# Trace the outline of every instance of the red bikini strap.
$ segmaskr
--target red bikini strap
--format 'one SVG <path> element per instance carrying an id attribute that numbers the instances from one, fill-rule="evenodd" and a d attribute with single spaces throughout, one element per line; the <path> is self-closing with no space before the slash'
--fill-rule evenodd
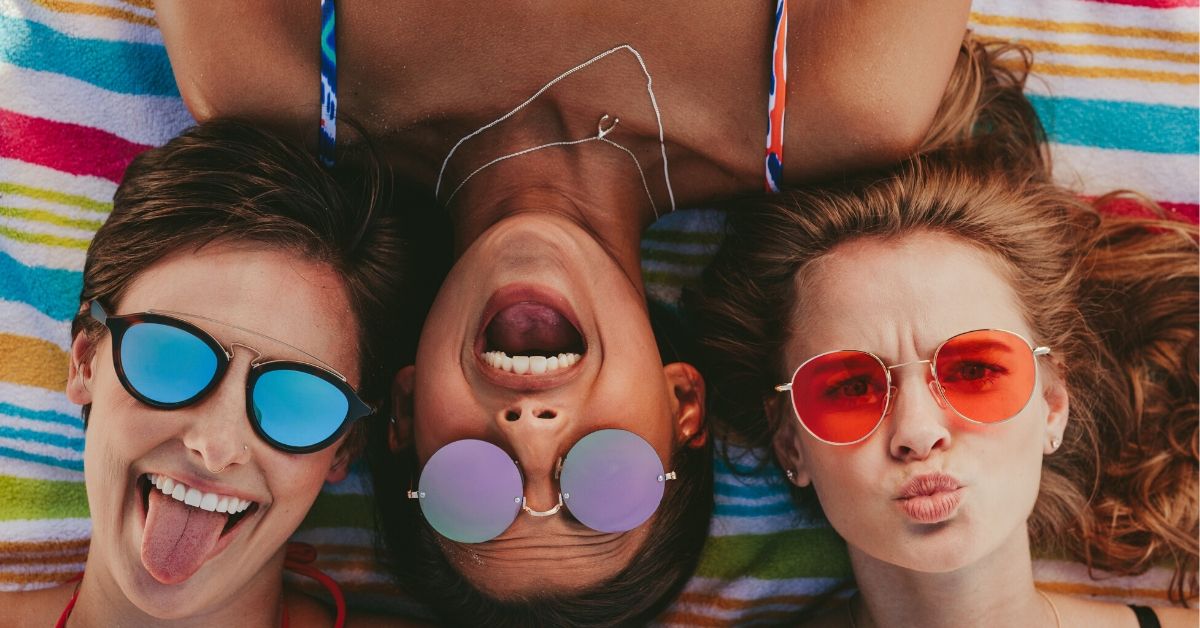
<path id="1" fill-rule="evenodd" d="M 346 609 L 344 597 L 340 588 L 332 578 L 310 564 L 316 557 L 316 550 L 311 545 L 297 542 L 289 542 L 287 547 L 284 567 L 294 572 L 314 579 L 321 583 L 330 594 L 336 604 L 336 611 L 335 628 L 344 628 Z M 284 617 L 284 628 L 288 627 L 286 613 Z"/>

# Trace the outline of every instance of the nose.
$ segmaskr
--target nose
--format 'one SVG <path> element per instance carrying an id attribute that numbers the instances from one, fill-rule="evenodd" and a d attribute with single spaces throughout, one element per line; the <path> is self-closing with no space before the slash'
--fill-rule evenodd
<path id="1" fill-rule="evenodd" d="M 905 461 L 926 459 L 937 450 L 949 448 L 951 441 L 949 426 L 952 412 L 945 403 L 932 376 L 932 370 L 913 368 L 898 379 L 896 388 L 893 392 L 889 423 L 891 430 L 889 445 L 891 455 L 898 460 Z"/>
<path id="2" fill-rule="evenodd" d="M 499 429 L 515 454 L 524 479 L 524 493 L 527 508 L 536 511 L 549 511 L 558 504 L 559 496 L 557 473 L 559 462 L 563 453 L 568 426 L 562 410 L 534 399 L 522 399 L 502 409 L 495 418 Z"/>
<path id="3" fill-rule="evenodd" d="M 235 357 L 221 380 L 209 394 L 195 405 L 182 410 L 189 414 L 182 441 L 192 456 L 198 457 L 205 469 L 214 474 L 220 473 L 234 465 L 243 464 L 249 460 L 249 444 L 254 437 L 246 417 L 246 383 L 249 366 L 249 357 L 240 360 Z"/>

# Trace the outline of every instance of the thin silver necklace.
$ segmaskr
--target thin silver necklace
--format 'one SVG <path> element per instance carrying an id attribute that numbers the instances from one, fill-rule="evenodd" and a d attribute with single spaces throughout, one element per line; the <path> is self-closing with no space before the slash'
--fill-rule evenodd
<path id="1" fill-rule="evenodd" d="M 435 198 L 440 197 L 440 190 L 448 163 L 457 150 L 470 139 L 510 118 L 535 100 L 552 87 L 567 77 L 609 56 L 622 51 L 629 52 L 634 56 L 647 80 L 646 87 L 656 119 L 661 154 L 663 162 L 663 174 L 669 196 L 671 211 L 677 209 L 669 175 L 669 166 L 665 148 L 664 131 L 659 107 L 652 86 L 653 81 L 641 54 L 629 44 L 622 44 L 594 56 L 557 76 L 512 110 L 461 138 L 447 154 L 439 171 L 435 187 Z M 635 154 L 624 146 L 605 137 L 619 122 L 619 118 L 605 114 L 597 121 L 597 134 L 577 139 L 552 142 L 531 147 L 495 158 L 476 169 L 464 178 L 449 195 L 444 203 L 448 206 L 454 197 L 470 179 L 487 168 L 500 162 L 547 148 L 577 145 L 593 141 L 600 141 L 620 149 L 632 158 L 639 173 L 643 187 L 655 216 L 659 218 L 659 212 L 649 189 L 643 169 Z"/>

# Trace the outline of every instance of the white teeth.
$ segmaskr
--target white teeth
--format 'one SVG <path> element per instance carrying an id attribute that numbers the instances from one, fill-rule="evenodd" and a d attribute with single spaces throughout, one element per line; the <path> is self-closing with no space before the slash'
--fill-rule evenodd
<path id="1" fill-rule="evenodd" d="M 166 476 L 155 474 L 147 474 L 147 478 L 152 485 L 164 494 L 191 507 L 196 507 L 207 511 L 236 514 L 245 510 L 253 503 L 248 500 L 244 500 L 231 496 L 202 492 L 197 489 L 189 487 Z"/>
<path id="2" fill-rule="evenodd" d="M 548 357 L 538 355 L 532 356 L 509 356 L 501 351 L 489 351 L 482 354 L 483 361 L 493 368 L 518 374 L 527 374 L 540 375 L 571 367 L 581 359 L 581 355 L 574 353 L 564 353 Z"/>

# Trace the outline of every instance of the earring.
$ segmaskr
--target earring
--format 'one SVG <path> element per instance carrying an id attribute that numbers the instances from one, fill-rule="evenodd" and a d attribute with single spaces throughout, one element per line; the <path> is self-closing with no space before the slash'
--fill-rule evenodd
<path id="1" fill-rule="evenodd" d="M 786 471 L 786 477 L 787 477 L 789 481 L 794 482 L 795 478 L 795 473 L 794 471 L 790 469 Z"/>
<path id="2" fill-rule="evenodd" d="M 395 415 L 391 415 L 389 418 L 389 423 L 393 424 L 397 424 L 397 419 Z"/>
<path id="3" fill-rule="evenodd" d="M 1057 436 L 1052 437 L 1050 444 L 1052 451 L 1057 450 L 1061 444 L 1061 438 Z"/>

